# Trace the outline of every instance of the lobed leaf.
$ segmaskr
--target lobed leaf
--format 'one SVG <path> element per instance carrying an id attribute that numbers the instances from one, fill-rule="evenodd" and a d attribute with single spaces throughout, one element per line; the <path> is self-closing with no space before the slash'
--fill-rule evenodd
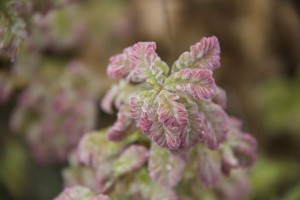
<path id="1" fill-rule="evenodd" d="M 219 146 L 226 138 L 227 133 L 229 129 L 228 117 L 227 115 L 222 108 L 218 105 L 210 102 L 210 103 L 205 104 L 203 107 L 205 115 L 205 122 L 207 127 L 205 135 L 205 142 L 208 148 L 212 149 L 213 150 L 217 149 Z"/>
<path id="2" fill-rule="evenodd" d="M 177 100 L 179 99 L 179 96 L 173 93 L 171 93 L 165 90 L 164 90 L 159 93 L 159 94 L 157 98 L 158 100 L 158 107 L 157 112 L 158 116 L 158 120 L 162 125 L 165 132 L 166 141 L 169 148 L 175 150 L 183 148 L 185 144 L 185 140 L 186 128 L 188 121 L 188 113 L 184 105 L 176 101 Z"/>
<path id="3" fill-rule="evenodd" d="M 241 128 L 241 121 L 235 118 L 230 117 L 230 130 L 228 133 L 227 141 L 226 142 L 222 148 L 222 170 L 224 174 L 229 174 L 231 169 L 239 167 L 250 167 L 254 162 L 256 158 L 256 153 L 257 143 L 254 137 L 249 134 L 244 133 L 240 130 Z"/>
<path id="4" fill-rule="evenodd" d="M 131 67 L 129 59 L 131 47 L 124 49 L 123 53 L 122 54 L 118 54 L 114 56 L 112 56 L 109 60 L 109 64 L 107 68 L 107 73 L 110 78 L 121 78 L 125 76 L 132 70 L 132 65 Z"/>
<path id="5" fill-rule="evenodd" d="M 218 184 L 220 180 L 220 171 L 219 164 L 213 159 L 211 155 L 210 155 L 202 149 L 201 151 L 198 151 L 199 155 L 198 153 L 199 157 L 197 163 L 197 168 L 198 176 L 205 186 L 210 187 L 216 187 Z"/>
<path id="6" fill-rule="evenodd" d="M 256 153 L 257 143 L 254 137 L 249 134 L 243 133 L 236 131 L 232 132 L 229 135 L 228 141 L 232 144 L 234 156 L 238 159 L 239 163 L 239 165 L 243 167 L 247 167 L 251 166 L 254 162 L 256 158 Z"/>
<path id="7" fill-rule="evenodd" d="M 122 175 L 128 173 L 137 169 L 141 167 L 148 159 L 148 150 L 144 147 L 140 145 L 132 145 L 125 150 L 124 151 L 115 162 L 113 165 L 113 169 L 116 174 L 118 175 Z"/>
<path id="8" fill-rule="evenodd" d="M 163 186 L 169 188 L 176 186 L 178 183 L 182 178 L 184 169 L 185 169 L 186 163 L 183 154 L 178 154 L 172 153 L 164 149 L 162 149 L 158 146 L 156 144 L 152 143 L 150 153 L 148 168 L 151 177 L 154 182 L 161 186 Z"/>
<path id="9" fill-rule="evenodd" d="M 164 127 L 164 125 L 159 121 L 159 117 L 157 111 L 158 105 L 157 101 L 154 101 L 152 105 L 148 104 L 144 104 L 143 107 L 140 117 L 139 123 L 138 125 L 141 129 L 143 133 L 149 137 L 152 141 L 156 142 L 159 146 L 167 148 L 174 150 L 178 150 L 182 148 L 184 143 L 183 142 L 183 138 L 182 138 L 184 130 L 177 127 Z M 177 130 L 178 132 L 175 131 Z"/>
<path id="10" fill-rule="evenodd" d="M 239 167 L 239 162 L 236 157 L 235 157 L 233 152 L 231 148 L 227 146 L 224 146 L 222 150 L 222 162 L 221 169 L 223 173 L 223 174 L 228 175 L 230 174 L 231 169 Z"/>
<path id="11" fill-rule="evenodd" d="M 133 68 L 145 68 L 151 66 L 153 62 L 157 59 L 157 55 L 155 51 L 156 50 L 156 46 L 155 42 L 139 42 L 135 44 L 131 47 L 130 62 Z"/>
<path id="12" fill-rule="evenodd" d="M 146 110 L 147 105 L 152 104 L 150 103 L 154 101 L 156 94 L 157 96 L 157 92 L 153 90 L 146 90 L 148 91 L 143 91 L 141 92 L 136 96 L 130 98 L 130 108 L 131 117 L 136 120 L 136 123 L 139 128 L 140 126 L 140 120 L 142 113 L 142 112 Z"/>
<path id="13" fill-rule="evenodd" d="M 162 124 L 158 121 L 158 117 L 156 112 L 157 106 L 158 105 L 154 105 L 146 104 L 142 107 L 145 108 L 142 110 L 141 117 L 139 122 L 139 126 L 144 134 L 148 136 L 151 140 L 155 142 L 159 145 L 163 147 L 167 147 L 167 145 L 164 128 L 163 128 Z"/>
<path id="14" fill-rule="evenodd" d="M 120 87 L 120 83 L 119 85 L 113 85 L 111 89 L 106 93 L 102 100 L 100 105 L 102 109 L 103 110 L 108 113 L 111 114 L 113 113 L 113 107 L 115 99 L 120 91 L 121 91 L 122 87 Z"/>
<path id="15" fill-rule="evenodd" d="M 101 181 L 97 180 L 97 178 L 95 175 L 95 171 L 94 169 L 90 167 L 83 166 L 77 165 L 79 166 L 74 166 L 71 164 L 72 165 L 63 170 L 63 174 L 64 184 L 65 186 L 70 187 L 78 185 L 81 185 L 89 188 L 93 190 L 94 191 L 99 191 L 103 188 L 102 183 Z"/>
<path id="16" fill-rule="evenodd" d="M 227 178 L 222 180 L 222 183 L 217 187 L 218 191 L 224 200 L 234 200 L 249 199 L 250 189 L 251 191 L 250 183 L 248 179 L 247 175 L 248 174 L 243 171 L 239 170 L 237 170 L 228 177 Z"/>
<path id="17" fill-rule="evenodd" d="M 107 70 L 109 77 L 114 78 L 124 78 L 128 82 L 139 83 L 144 81 L 148 78 L 150 82 L 161 85 L 166 76 L 162 74 L 167 74 L 169 70 L 167 64 L 160 59 L 155 52 L 156 48 L 156 44 L 153 42 L 138 42 L 132 46 L 125 49 L 122 54 L 118 54 L 111 57 Z"/>
<path id="18" fill-rule="evenodd" d="M 130 114 L 130 109 L 128 105 L 122 105 L 119 110 L 117 116 L 117 120 L 113 125 L 113 126 L 108 129 L 106 137 L 108 140 L 117 142 L 123 139 L 130 134 L 136 129 L 134 125 L 133 121 Z"/>
<path id="19" fill-rule="evenodd" d="M 79 160 L 85 164 L 85 165 L 90 166 L 97 168 L 101 162 L 105 160 L 119 151 L 119 145 L 115 143 L 109 142 L 105 139 L 105 135 L 103 132 L 97 133 L 99 132 L 95 132 L 93 133 L 85 134 L 82 139 L 81 139 L 79 144 L 78 151 Z M 105 148 L 102 147 L 105 146 Z"/>
<path id="20" fill-rule="evenodd" d="M 196 103 L 192 102 L 189 102 L 185 104 L 188 112 L 188 132 L 186 136 L 185 146 L 188 148 L 191 147 L 204 139 L 207 129 L 205 121 L 205 117 L 203 113 L 199 111 L 199 109 Z"/>
<path id="21" fill-rule="evenodd" d="M 154 89 L 149 91 L 142 92 L 136 97 L 132 97 L 130 102 L 131 110 L 131 115 L 136 121 L 138 127 L 141 128 L 142 132 L 155 142 L 160 146 L 176 151 L 186 149 L 197 143 L 204 137 L 205 129 L 204 117 L 203 113 L 199 112 L 196 103 L 192 102 L 188 103 L 178 95 L 176 93 L 172 93 L 166 90 L 161 90 L 158 94 Z"/>
<path id="22" fill-rule="evenodd" d="M 216 91 L 216 86 L 214 80 L 212 76 L 212 72 L 208 70 L 202 69 L 184 69 L 173 74 L 165 80 L 164 87 L 164 89 L 168 90 L 172 92 L 182 92 L 187 95 L 197 100 L 205 101 L 213 97 Z"/>
<path id="23" fill-rule="evenodd" d="M 173 66 L 173 70 L 177 71 L 181 69 L 190 68 L 197 68 L 204 69 L 213 70 L 219 67 L 220 67 L 220 46 L 218 40 L 215 36 L 210 37 L 206 38 L 205 37 L 200 40 L 200 42 L 196 43 L 197 44 L 191 46 L 189 52 L 184 52 L 174 64 Z"/>

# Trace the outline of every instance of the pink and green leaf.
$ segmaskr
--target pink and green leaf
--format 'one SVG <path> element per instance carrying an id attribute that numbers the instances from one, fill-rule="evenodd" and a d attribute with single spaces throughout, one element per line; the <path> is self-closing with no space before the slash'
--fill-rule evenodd
<path id="1" fill-rule="evenodd" d="M 123 139 L 134 131 L 136 128 L 130 114 L 130 109 L 128 105 L 122 105 L 119 110 L 117 116 L 117 120 L 113 125 L 113 126 L 108 129 L 106 137 L 109 141 L 113 141 L 115 142 L 119 141 Z"/>
<path id="2" fill-rule="evenodd" d="M 213 97 L 216 91 L 216 87 L 215 82 L 212 76 L 212 72 L 208 70 L 202 69 L 184 69 L 173 74 L 165 80 L 164 86 L 164 90 L 165 89 L 172 92 L 181 92 L 197 100 L 205 101 Z"/>
<path id="3" fill-rule="evenodd" d="M 208 148 L 214 150 L 220 147 L 218 146 L 225 141 L 229 127 L 228 117 L 224 110 L 218 105 L 210 102 L 209 102 L 203 106 L 204 111 L 205 115 L 205 121 L 207 129 L 206 128 L 205 138 L 205 142 Z"/>
<path id="4" fill-rule="evenodd" d="M 220 165 L 212 156 L 208 154 L 209 153 L 203 150 L 205 149 L 199 149 L 197 165 L 197 169 L 198 175 L 203 184 L 208 187 L 216 187 L 218 184 L 220 180 Z"/>
<path id="5" fill-rule="evenodd" d="M 113 169 L 116 175 L 122 175 L 131 172 L 140 168 L 148 159 L 148 151 L 144 146 L 138 145 L 132 145 L 125 149 L 124 151 L 114 163 L 113 165 Z"/>
<path id="6" fill-rule="evenodd" d="M 220 67 L 220 46 L 218 40 L 215 36 L 214 36 L 206 38 L 202 38 L 199 42 L 194 45 L 191 46 L 189 52 L 184 52 L 174 64 L 173 66 L 173 70 L 176 71 L 187 68 L 195 68 L 213 70 L 219 67 Z"/>
<path id="7" fill-rule="evenodd" d="M 109 157 L 113 155 L 119 151 L 120 147 L 121 146 L 117 144 L 112 142 L 108 142 L 105 137 L 105 133 L 103 132 L 95 132 L 93 133 L 89 133 L 83 136 L 83 137 L 80 141 L 78 149 L 78 152 L 79 160 L 87 166 L 91 166 L 97 168 L 98 165 Z"/>
<path id="8" fill-rule="evenodd" d="M 148 169 L 151 177 L 154 182 L 161 186 L 169 187 L 173 187 L 176 186 L 181 179 L 186 165 L 186 162 L 182 154 L 178 154 L 172 153 L 166 150 L 161 148 L 155 144 L 152 144 L 150 152 L 149 162 L 148 165 Z"/>

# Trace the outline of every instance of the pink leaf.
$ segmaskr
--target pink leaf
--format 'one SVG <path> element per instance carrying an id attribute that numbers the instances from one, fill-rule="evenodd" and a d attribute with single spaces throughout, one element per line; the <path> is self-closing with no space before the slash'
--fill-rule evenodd
<path id="1" fill-rule="evenodd" d="M 188 112 L 189 117 L 188 118 L 188 129 L 189 129 L 188 133 L 186 137 L 186 147 L 192 147 L 193 145 L 198 143 L 198 142 L 203 140 L 206 132 L 207 127 L 206 127 L 204 114 L 203 113 L 199 111 L 197 104 L 193 102 L 190 102 L 185 104 Z"/>
<path id="2" fill-rule="evenodd" d="M 131 97 L 130 101 L 130 105 L 131 111 L 130 109 L 131 115 L 131 117 L 136 120 L 136 123 L 138 127 L 140 123 L 141 114 L 142 116 L 142 111 L 146 109 L 144 107 L 154 101 L 155 95 L 157 95 L 157 92 L 153 90 L 147 90 L 149 91 L 144 91 L 140 92 L 137 96 Z"/>
<path id="3" fill-rule="evenodd" d="M 123 139 L 134 131 L 135 129 L 130 113 L 130 109 L 129 109 L 128 105 L 122 105 L 119 110 L 117 117 L 117 121 L 114 123 L 112 127 L 108 129 L 107 134 L 107 139 L 111 141 L 115 141 L 115 142 L 119 141 Z"/>
<path id="4" fill-rule="evenodd" d="M 173 66 L 173 70 L 177 71 L 181 69 L 188 68 L 197 68 L 204 69 L 213 70 L 219 67 L 220 67 L 220 48 L 218 40 L 215 36 L 214 36 L 206 38 L 202 38 L 199 42 L 194 45 L 193 44 L 190 48 L 190 52 L 184 52 L 174 64 Z"/>
<path id="5" fill-rule="evenodd" d="M 85 164 L 85 165 L 95 167 L 99 166 L 99 164 L 110 156 L 113 155 L 119 151 L 119 145 L 115 143 L 109 142 L 105 139 L 105 135 L 104 132 L 96 132 L 92 133 L 89 133 L 84 135 L 79 144 L 78 151 L 79 160 Z M 105 146 L 105 148 L 102 147 Z"/>
<path id="6" fill-rule="evenodd" d="M 195 63 L 193 67 L 206 69 L 213 70 L 219 67 L 220 67 L 220 48 L 218 40 L 215 36 L 211 36 L 213 37 L 205 38 L 205 37 L 200 40 L 200 42 L 199 42 L 194 45 L 190 47 L 190 51 L 196 62 Z"/>
<path id="7" fill-rule="evenodd" d="M 165 78 L 164 74 L 168 73 L 168 67 L 157 55 L 155 51 L 156 49 L 156 44 L 153 42 L 139 42 L 124 50 L 122 54 L 116 55 L 110 58 L 110 61 L 107 70 L 109 77 L 114 78 L 124 78 L 127 82 L 131 82 L 138 83 L 142 82 L 149 78 L 156 79 L 155 82 L 162 82 Z"/>
<path id="8" fill-rule="evenodd" d="M 239 161 L 239 165 L 243 167 L 247 167 L 251 166 L 254 162 L 256 158 L 256 153 L 257 143 L 254 137 L 249 134 L 242 133 L 238 131 L 234 131 L 229 134 L 229 139 L 228 137 L 229 142 L 231 139 L 233 147 L 233 152 L 235 156 L 238 160 Z"/>
<path id="9" fill-rule="evenodd" d="M 140 145 L 132 145 L 126 149 L 115 162 L 113 168 L 116 174 L 118 175 L 122 175 L 133 171 L 136 170 L 142 166 L 148 159 L 148 150 L 144 147 Z"/>
<path id="10" fill-rule="evenodd" d="M 179 99 L 179 96 L 173 93 L 163 90 L 165 91 L 161 91 L 158 97 L 158 111 L 157 109 L 158 114 L 158 118 L 161 123 L 166 127 L 174 125 L 177 126 L 185 126 L 188 122 L 188 114 L 186 110 L 184 105 L 176 101 L 177 100 Z"/>
<path id="11" fill-rule="evenodd" d="M 234 155 L 232 149 L 229 147 L 224 147 L 222 150 L 222 162 L 221 169 L 223 173 L 223 174 L 228 175 L 230 174 L 231 169 L 236 168 L 239 166 L 238 160 L 237 159 Z"/>
<path id="12" fill-rule="evenodd" d="M 241 167 L 250 167 L 255 161 L 256 157 L 256 153 L 257 143 L 254 137 L 249 134 L 244 133 L 240 130 L 241 126 L 241 121 L 235 118 L 230 117 L 230 128 L 226 142 L 226 143 L 222 149 L 222 170 L 224 174 L 229 174 L 231 169 Z"/>
<path id="13" fill-rule="evenodd" d="M 158 67 L 154 66 L 155 64 L 156 59 L 158 59 L 156 52 L 155 53 L 156 48 L 156 44 L 153 42 L 138 42 L 132 46 L 130 54 L 130 63 L 133 69 L 130 73 L 127 78 L 127 81 L 137 82 L 141 82 L 143 81 L 149 76 L 148 73 L 151 67 L 156 69 L 160 69 Z"/>
<path id="14" fill-rule="evenodd" d="M 144 106 L 139 123 L 139 126 L 144 134 L 148 136 L 152 141 L 156 142 L 159 146 L 174 150 L 178 150 L 182 149 L 184 144 L 185 129 L 184 129 L 180 127 L 164 127 L 164 126 L 158 119 L 158 113 L 156 113 L 157 107 L 157 105 L 149 105 L 149 104 Z"/>
<path id="15" fill-rule="evenodd" d="M 222 182 L 218 187 L 218 191 L 219 191 L 222 198 L 222 199 L 227 200 L 235 200 L 248 199 L 249 197 L 250 192 L 251 188 L 250 187 L 250 183 L 247 176 L 247 172 L 246 174 L 245 171 L 238 170 L 240 171 L 234 171 L 230 176 L 225 179 L 224 178 Z"/>
<path id="16" fill-rule="evenodd" d="M 199 158 L 197 163 L 197 167 L 198 175 L 203 184 L 208 187 L 216 187 L 218 184 L 220 180 L 220 170 L 219 163 L 216 162 L 212 157 L 213 156 L 206 154 L 208 153 L 203 151 L 205 150 L 199 150 Z"/>
<path id="17" fill-rule="evenodd" d="M 132 70 L 132 66 L 130 64 L 129 59 L 131 47 L 129 47 L 124 50 L 122 54 L 118 54 L 110 58 L 109 63 L 107 70 L 107 73 L 110 78 L 121 78 L 125 76 Z"/>
<path id="18" fill-rule="evenodd" d="M 205 114 L 207 127 L 205 135 L 205 141 L 208 147 L 209 148 L 213 150 L 217 149 L 219 146 L 226 138 L 227 133 L 229 129 L 228 118 L 227 114 L 224 111 L 219 105 L 211 103 L 207 103 L 203 108 L 205 109 Z"/>
<path id="19" fill-rule="evenodd" d="M 185 159 L 183 154 L 178 154 L 172 153 L 164 149 L 162 149 L 158 146 L 154 144 L 152 144 L 150 152 L 150 156 L 149 160 L 148 169 L 150 173 L 150 175 L 154 182 L 160 185 L 160 186 L 169 187 L 173 187 L 177 185 L 178 183 L 182 178 L 184 169 L 185 169 L 186 163 Z"/>
<path id="20" fill-rule="evenodd" d="M 198 99 L 202 101 L 210 99 L 214 95 L 216 91 L 216 87 L 215 82 L 212 76 L 212 72 L 208 70 L 198 69 L 184 69 L 173 74 L 165 80 L 164 90 L 165 89 L 174 92 L 183 92 L 188 95 L 196 99 Z"/>
<path id="21" fill-rule="evenodd" d="M 113 85 L 110 90 L 106 93 L 101 102 L 101 108 L 106 112 L 112 114 L 113 112 L 113 108 L 114 102 L 116 97 L 120 91 L 119 89 L 120 89 L 119 85 Z"/>
<path id="22" fill-rule="evenodd" d="M 132 46 L 131 51 L 130 58 L 130 62 L 133 68 L 143 68 L 148 67 L 156 60 L 157 56 L 156 51 L 155 53 L 156 47 L 156 46 L 155 42 L 139 42 Z"/>
<path id="23" fill-rule="evenodd" d="M 162 124 L 165 131 L 165 135 L 167 144 L 170 149 L 174 149 L 175 150 L 183 148 L 185 144 L 185 140 L 186 129 L 185 131 L 188 121 L 188 113 L 184 105 L 176 101 L 177 100 L 179 99 L 179 96 L 164 90 L 163 89 L 158 96 L 158 107 L 157 111 L 158 115 L 158 121 Z"/>
<path id="24" fill-rule="evenodd" d="M 139 126 L 144 134 L 148 136 L 151 140 L 155 142 L 160 146 L 164 147 L 168 147 L 167 144 L 165 135 L 165 131 L 162 125 L 158 120 L 158 115 L 157 117 L 156 109 L 157 105 L 151 105 L 147 104 L 143 106 L 144 109 L 142 110 L 141 117 L 139 122 Z"/>

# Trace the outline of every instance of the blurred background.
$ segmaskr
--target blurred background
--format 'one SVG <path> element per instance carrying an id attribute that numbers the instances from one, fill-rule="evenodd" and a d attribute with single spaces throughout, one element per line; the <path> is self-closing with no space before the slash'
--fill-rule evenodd
<path id="1" fill-rule="evenodd" d="M 100 109 L 99 102 L 107 89 L 116 81 L 107 79 L 106 70 L 109 57 L 138 41 L 155 41 L 161 58 L 171 65 L 179 55 L 203 37 L 214 35 L 218 37 L 221 47 L 221 61 L 222 67 L 215 71 L 216 83 L 227 91 L 228 102 L 227 113 L 243 118 L 245 130 L 256 137 L 259 145 L 257 161 L 250 173 L 252 188 L 249 198 L 255 200 L 278 199 L 295 200 L 300 199 L 300 0 L 155 0 L 58 0 L 26 1 L 0 0 L 1 14 L 0 34 L 2 42 L 0 49 L 0 200 L 16 199 L 45 200 L 54 198 L 63 188 L 61 169 L 67 165 L 67 154 L 75 148 L 81 135 L 88 131 L 105 127 L 112 123 L 115 117 L 107 115 Z"/>

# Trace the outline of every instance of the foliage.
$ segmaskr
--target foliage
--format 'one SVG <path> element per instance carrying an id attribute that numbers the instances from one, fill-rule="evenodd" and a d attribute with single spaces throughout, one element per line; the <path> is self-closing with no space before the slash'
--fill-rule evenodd
<path id="1" fill-rule="evenodd" d="M 49 77 L 41 77 L 32 82 L 20 95 L 18 105 L 15 109 L 10 124 L 13 131 L 25 133 L 33 154 L 37 161 L 42 163 L 62 161 L 66 160 L 68 153 L 77 145 L 80 138 L 85 132 L 91 131 L 95 127 L 96 113 L 96 107 L 95 102 L 99 93 L 95 85 L 97 85 L 97 79 L 87 70 L 83 64 L 78 61 L 70 62 L 57 78 Z M 42 142 L 47 140 L 47 143 Z"/>
<path id="2" fill-rule="evenodd" d="M 214 37 L 204 38 L 190 48 L 189 52 L 183 53 L 170 70 L 167 64 L 160 59 L 155 52 L 156 46 L 154 42 L 139 42 L 132 46 L 125 49 L 122 54 L 111 57 L 107 70 L 108 75 L 113 78 L 122 78 L 119 84 L 113 87 L 102 100 L 103 109 L 112 113 L 115 107 L 118 111 L 117 120 L 107 131 L 88 134 L 82 138 L 79 146 L 70 161 L 71 166 L 64 171 L 64 175 L 67 186 L 83 185 L 90 188 L 95 192 L 108 194 L 114 199 L 178 199 L 181 195 L 176 186 L 189 178 L 184 171 L 189 171 L 198 174 L 198 179 L 202 181 L 202 185 L 214 188 L 223 192 L 223 198 L 239 199 L 238 195 L 247 195 L 247 184 L 245 184 L 244 192 L 235 191 L 221 174 L 229 175 L 232 169 L 252 166 L 255 159 L 256 141 L 252 136 L 241 131 L 242 122 L 237 119 L 228 116 L 224 110 L 226 106 L 226 97 L 224 91 L 215 85 L 212 71 L 220 66 L 219 58 L 220 50 L 218 39 Z M 191 192 L 188 198 L 199 194 Z M 144 136 L 148 137 L 151 140 L 145 140 Z M 194 175 L 193 180 L 199 183 Z M 127 191 L 125 197 L 122 191 Z M 140 176 L 145 176 L 142 181 Z M 234 180 L 233 185 L 238 183 Z M 142 186 L 146 188 L 137 189 Z"/>

